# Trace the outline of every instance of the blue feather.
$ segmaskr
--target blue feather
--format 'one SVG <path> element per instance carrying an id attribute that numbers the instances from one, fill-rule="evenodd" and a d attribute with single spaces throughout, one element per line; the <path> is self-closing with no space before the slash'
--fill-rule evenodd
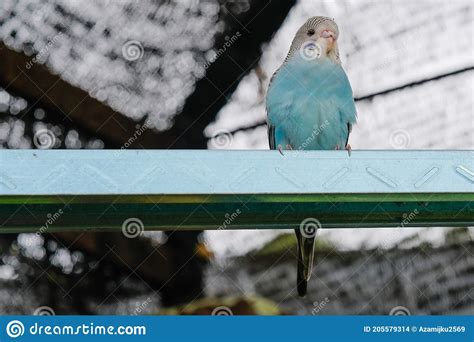
<path id="1" fill-rule="evenodd" d="M 300 54 L 296 53 L 285 62 L 275 75 L 268 90 L 266 105 L 268 116 L 268 124 L 274 129 L 270 130 L 275 135 L 269 139 L 274 142 L 273 148 L 280 144 L 284 148 L 289 143 L 293 149 L 314 150 L 334 150 L 337 144 L 342 150 L 346 144 L 349 133 L 349 124 L 356 123 L 356 111 L 351 87 L 348 79 L 342 67 L 327 57 L 322 57 L 315 60 L 306 60 Z"/>

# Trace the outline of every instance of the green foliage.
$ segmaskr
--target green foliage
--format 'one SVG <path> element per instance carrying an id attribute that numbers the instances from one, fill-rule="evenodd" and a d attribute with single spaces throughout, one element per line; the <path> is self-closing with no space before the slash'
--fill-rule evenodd
<path id="1" fill-rule="evenodd" d="M 445 244 L 449 245 L 467 241 L 472 241 L 472 237 L 468 227 L 459 227 L 457 228 L 449 229 L 445 234 Z"/>

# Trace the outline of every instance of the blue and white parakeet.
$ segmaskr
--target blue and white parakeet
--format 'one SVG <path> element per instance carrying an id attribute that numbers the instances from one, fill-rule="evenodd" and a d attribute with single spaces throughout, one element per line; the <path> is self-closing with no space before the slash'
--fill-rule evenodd
<path id="1" fill-rule="evenodd" d="M 346 148 L 350 152 L 348 141 L 352 126 L 356 121 L 356 111 L 351 87 L 346 74 L 341 66 L 338 48 L 339 29 L 336 23 L 330 18 L 318 16 L 310 18 L 296 33 L 285 61 L 273 75 L 267 92 L 266 103 L 269 144 L 271 149 L 277 149 L 283 154 L 282 150 L 330 150 Z M 315 237 L 304 234 L 299 229 L 295 229 L 298 243 L 298 252 L 297 289 L 300 296 L 305 296 L 307 289 L 307 285 L 313 265 Z"/>

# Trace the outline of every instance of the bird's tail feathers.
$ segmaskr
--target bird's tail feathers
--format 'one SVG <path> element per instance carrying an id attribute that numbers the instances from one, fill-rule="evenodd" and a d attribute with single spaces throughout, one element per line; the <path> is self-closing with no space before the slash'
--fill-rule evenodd
<path id="1" fill-rule="evenodd" d="M 295 230 L 297 238 L 297 253 L 298 257 L 297 266 L 297 289 L 299 296 L 304 297 L 307 291 L 307 283 L 310 279 L 313 266 L 314 262 L 314 255 L 315 239 L 316 231 L 313 236 L 305 236 L 300 230 L 296 229 Z"/>

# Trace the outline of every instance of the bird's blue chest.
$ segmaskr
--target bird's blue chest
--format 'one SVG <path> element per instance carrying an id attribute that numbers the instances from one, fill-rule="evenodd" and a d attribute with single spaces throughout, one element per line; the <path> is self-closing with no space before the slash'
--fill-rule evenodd
<path id="1" fill-rule="evenodd" d="M 277 144 L 291 144 L 294 149 L 332 149 L 337 145 L 343 147 L 348 134 L 347 123 L 355 123 L 355 108 L 349 82 L 342 68 L 325 57 L 317 61 L 307 61 L 297 55 L 283 65 L 271 83 L 267 96 L 267 109 L 269 122 L 276 127 L 276 136 Z"/>

